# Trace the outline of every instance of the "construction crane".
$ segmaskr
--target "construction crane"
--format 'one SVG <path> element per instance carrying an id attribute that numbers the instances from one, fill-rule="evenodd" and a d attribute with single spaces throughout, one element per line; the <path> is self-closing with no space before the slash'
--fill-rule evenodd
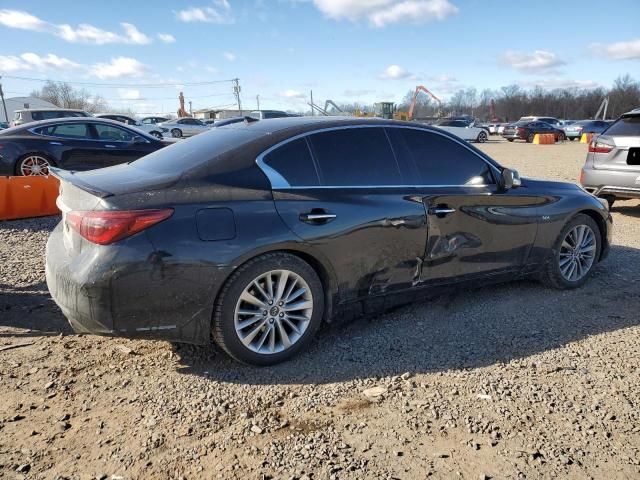
<path id="1" fill-rule="evenodd" d="M 326 100 L 324 108 L 325 112 L 326 112 L 330 111 L 328 109 L 329 106 L 333 106 L 338 112 L 343 113 L 345 112 L 332 100 Z"/>
<path id="2" fill-rule="evenodd" d="M 407 117 L 408 115 L 408 120 L 413 120 L 413 115 L 417 100 L 417 97 L 420 91 L 422 91 L 427 94 L 435 100 L 438 104 L 437 117 L 441 117 L 443 112 L 442 111 L 442 101 L 437 97 L 430 91 L 425 87 L 421 85 L 416 86 L 415 90 L 408 112 Z"/>
<path id="3" fill-rule="evenodd" d="M 605 120 L 609 103 L 609 98 L 605 97 L 602 102 L 597 112 L 594 117 L 594 121 L 595 119 L 596 121 L 602 112 L 602 120 Z"/>

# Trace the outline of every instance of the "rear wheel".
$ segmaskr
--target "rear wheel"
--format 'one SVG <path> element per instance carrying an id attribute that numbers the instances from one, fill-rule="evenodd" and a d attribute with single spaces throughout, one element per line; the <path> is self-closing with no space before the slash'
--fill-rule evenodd
<path id="1" fill-rule="evenodd" d="M 535 135 L 532 133 L 530 133 L 527 137 L 526 142 L 529 143 L 533 143 Z"/>
<path id="2" fill-rule="evenodd" d="M 547 285 L 560 289 L 570 289 L 582 286 L 590 275 L 600 255 L 601 247 L 601 233 L 597 224 L 589 215 L 579 214 L 565 225 L 554 245 L 543 274 L 543 280 Z"/>
<path id="3" fill-rule="evenodd" d="M 512 142 L 515 140 L 512 138 L 508 138 L 508 140 L 507 138 L 508 142 Z"/>
<path id="4" fill-rule="evenodd" d="M 569 141 L 574 141 L 575 139 L 575 137 L 568 137 Z"/>
<path id="5" fill-rule="evenodd" d="M 182 136 L 182 132 L 180 129 L 174 128 L 176 129 L 172 129 L 170 133 L 173 138 L 181 138 Z"/>
<path id="6" fill-rule="evenodd" d="M 324 309 L 324 292 L 320 279 L 312 267 L 297 256 L 285 253 L 270 253 L 253 259 L 238 269 L 227 282 L 216 305 L 213 322 L 213 337 L 216 343 L 232 357 L 241 362 L 261 366 L 272 365 L 288 359 L 309 344 L 321 323 Z"/>
<path id="7" fill-rule="evenodd" d="M 478 135 L 477 140 L 478 143 L 485 143 L 487 140 L 487 135 L 485 131 L 481 131 Z"/>
<path id="8" fill-rule="evenodd" d="M 44 176 L 49 175 L 49 167 L 55 166 L 54 162 L 43 155 L 39 154 L 28 154 L 19 160 L 16 166 L 16 174 L 23 176 Z"/>

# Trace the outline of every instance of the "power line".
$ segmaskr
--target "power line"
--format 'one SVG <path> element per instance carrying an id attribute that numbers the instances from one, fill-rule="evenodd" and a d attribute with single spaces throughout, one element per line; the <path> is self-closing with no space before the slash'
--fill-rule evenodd
<path id="1" fill-rule="evenodd" d="M 237 79 L 216 80 L 200 82 L 170 82 L 150 84 L 127 84 L 107 83 L 85 82 L 70 81 L 64 80 L 45 79 L 30 77 L 13 76 L 9 75 L 3 75 L 4 78 L 9 78 L 19 80 L 41 82 L 45 83 L 47 82 L 64 83 L 76 85 L 110 88 L 129 88 L 133 87 L 146 88 L 165 88 L 173 86 L 200 86 L 224 83 L 229 83 L 236 82 Z"/>

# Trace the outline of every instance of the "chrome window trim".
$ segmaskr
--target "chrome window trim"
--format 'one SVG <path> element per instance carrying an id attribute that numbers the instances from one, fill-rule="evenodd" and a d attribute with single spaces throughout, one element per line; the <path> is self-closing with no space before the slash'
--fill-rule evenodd
<path id="1" fill-rule="evenodd" d="M 377 125 L 345 125 L 341 126 L 324 128 L 302 133 L 286 139 L 270 147 L 259 155 L 255 161 L 258 166 L 268 178 L 271 184 L 272 190 L 280 190 L 346 188 L 357 189 L 372 188 L 478 188 L 494 186 L 494 184 L 466 185 L 422 185 L 418 184 L 398 185 L 357 185 L 353 186 L 341 185 L 291 186 L 285 178 L 273 168 L 266 164 L 264 157 L 281 146 L 299 139 L 308 137 L 314 134 L 330 131 L 363 128 L 380 128 L 384 129 L 388 128 L 409 129 L 426 132 L 442 136 L 460 145 L 487 164 L 492 171 L 494 175 L 500 175 L 500 170 L 482 156 L 469 147 L 466 141 L 457 139 L 436 130 L 404 125 Z M 393 150 L 393 145 L 387 135 L 387 138 Z"/>

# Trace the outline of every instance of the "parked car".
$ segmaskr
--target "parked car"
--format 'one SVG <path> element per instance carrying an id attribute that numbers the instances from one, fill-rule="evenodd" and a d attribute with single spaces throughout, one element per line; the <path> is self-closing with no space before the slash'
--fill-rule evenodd
<path id="1" fill-rule="evenodd" d="M 517 139 L 525 140 L 528 143 L 532 143 L 534 139 L 535 134 L 554 134 L 555 141 L 562 141 L 566 138 L 563 130 L 554 127 L 548 123 L 541 121 L 521 121 L 507 125 L 504 129 L 502 136 L 510 142 L 512 142 Z"/>
<path id="2" fill-rule="evenodd" d="M 163 134 L 170 134 L 171 137 L 176 138 L 189 137 L 209 130 L 211 127 L 205 124 L 201 121 L 190 117 L 169 120 L 158 124 Z"/>
<path id="3" fill-rule="evenodd" d="M 95 117 L 99 118 L 110 119 L 141 130 L 161 140 L 163 137 L 161 129 L 158 125 L 154 124 L 144 124 L 140 121 L 128 116 L 120 114 L 100 114 Z"/>
<path id="4" fill-rule="evenodd" d="M 111 120 L 94 118 L 64 118 L 35 122 L 1 131 L 0 136 L 0 175 L 48 175 L 51 167 L 79 171 L 93 169 L 130 162 L 161 148 L 165 145 L 155 138 L 141 131 Z"/>
<path id="5" fill-rule="evenodd" d="M 46 277 L 50 292 L 76 331 L 115 336 L 141 337 L 202 344 L 214 341 L 237 361 L 261 365 L 275 364 L 306 348 L 322 322 L 385 309 L 462 285 L 485 285 L 489 282 L 531 276 L 560 289 L 580 287 L 609 250 L 612 224 L 606 204 L 573 184 L 522 178 L 458 137 L 432 126 L 390 120 L 337 117 L 304 117 L 243 122 L 218 128 L 173 145 L 127 165 L 75 174 L 54 170 L 61 182 L 62 221 L 49 237 L 46 253 Z"/>
<path id="6" fill-rule="evenodd" d="M 463 120 L 452 120 L 447 119 L 438 121 L 433 125 L 436 127 L 456 135 L 464 140 L 473 141 L 480 143 L 486 142 L 488 138 L 488 130 L 482 127 L 477 127 L 472 123 L 468 123 Z"/>
<path id="7" fill-rule="evenodd" d="M 14 118 L 11 126 L 19 126 L 30 122 L 60 118 L 77 117 L 91 117 L 91 114 L 81 110 L 56 108 L 58 109 L 22 109 L 14 111 Z"/>
<path id="8" fill-rule="evenodd" d="M 221 120 L 215 122 L 213 126 L 214 127 L 218 128 L 223 126 L 241 122 L 245 121 L 247 119 L 244 117 L 233 117 L 225 119 Z"/>
<path id="9" fill-rule="evenodd" d="M 613 122 L 606 120 L 581 120 L 562 128 L 567 138 L 572 141 L 581 137 L 583 133 L 595 133 L 600 134 Z"/>
<path id="10" fill-rule="evenodd" d="M 152 116 L 150 117 L 145 117 L 141 119 L 141 123 L 145 125 L 154 125 L 160 123 L 167 122 L 165 121 L 171 120 L 170 119 L 166 117 L 162 117 Z"/>
<path id="11" fill-rule="evenodd" d="M 625 199 L 640 198 L 640 110 L 635 110 L 622 115 L 601 134 L 593 138 L 589 145 L 585 164 L 581 172 L 580 182 L 586 190 L 607 200 L 610 206 L 618 199 Z"/>
<path id="12" fill-rule="evenodd" d="M 273 110 L 255 110 L 250 113 L 250 116 L 260 120 L 264 119 L 283 118 L 287 117 L 296 116 L 283 111 Z"/>
<path id="13" fill-rule="evenodd" d="M 563 125 L 561 121 L 554 117 L 549 117 L 529 116 L 521 117 L 518 122 L 544 122 L 557 128 L 561 127 Z"/>
<path id="14" fill-rule="evenodd" d="M 10 128 L 9 123 L 7 122 L 0 122 L 0 130 L 4 130 L 5 129 Z"/>
<path id="15" fill-rule="evenodd" d="M 489 134 L 492 135 L 498 135 L 502 133 L 500 129 L 504 129 L 504 124 L 502 123 L 490 123 L 488 124 Z"/>

